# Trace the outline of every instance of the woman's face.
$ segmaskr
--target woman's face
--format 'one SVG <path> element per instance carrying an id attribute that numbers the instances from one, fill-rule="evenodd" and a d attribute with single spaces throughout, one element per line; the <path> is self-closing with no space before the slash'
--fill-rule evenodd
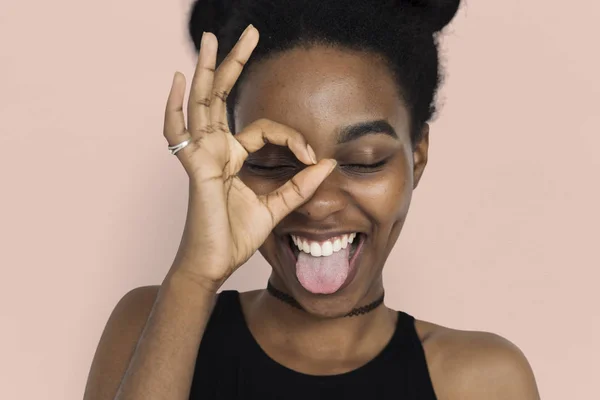
<path id="1" fill-rule="evenodd" d="M 428 135 L 412 149 L 410 138 L 410 115 L 397 90 L 397 85 L 387 65 L 372 54 L 322 47 L 293 49 L 252 65 L 240 89 L 235 115 L 236 129 L 240 130 L 257 119 L 266 118 L 290 126 L 301 133 L 314 150 L 318 158 L 334 158 L 339 163 L 335 171 L 322 183 L 312 198 L 278 224 L 259 250 L 273 268 L 272 281 L 276 287 L 292 295 L 309 313 L 332 317 L 342 315 L 357 306 L 373 300 L 381 294 L 383 265 L 401 230 L 409 207 L 412 193 L 426 162 Z M 287 148 L 269 145 L 249 157 L 240 174 L 243 181 L 258 194 L 271 192 L 286 182 L 304 166 Z M 338 251 L 329 256 L 314 257 L 300 250 L 290 235 L 303 247 L 307 245 L 317 252 L 331 253 L 331 248 Z M 344 236 L 357 233 L 355 240 L 343 250 Z"/>

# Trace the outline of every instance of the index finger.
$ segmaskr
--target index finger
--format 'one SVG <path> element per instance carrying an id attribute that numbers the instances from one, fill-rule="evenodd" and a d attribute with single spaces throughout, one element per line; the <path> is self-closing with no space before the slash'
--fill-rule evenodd
<path id="1" fill-rule="evenodd" d="M 301 133 L 288 126 L 266 119 L 260 119 L 252 123 L 234 137 L 244 148 L 247 153 L 252 153 L 257 151 L 269 143 L 288 147 L 300 161 L 307 165 L 317 164 L 316 155 Z"/>

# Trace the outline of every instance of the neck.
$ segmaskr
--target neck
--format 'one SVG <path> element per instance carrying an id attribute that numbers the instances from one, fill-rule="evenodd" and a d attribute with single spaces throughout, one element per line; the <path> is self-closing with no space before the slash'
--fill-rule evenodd
<path id="1" fill-rule="evenodd" d="M 287 364 L 293 364 L 299 360 L 306 360 L 311 365 L 320 365 L 325 370 L 334 365 L 347 365 L 355 362 L 355 367 L 361 365 L 361 360 L 369 360 L 379 353 L 389 341 L 395 330 L 397 314 L 382 304 L 368 313 L 351 317 L 325 318 L 294 307 L 276 298 L 265 290 L 247 296 L 244 306 L 244 312 L 249 326 L 260 345 L 271 355 L 285 354 L 288 360 Z M 358 307 L 371 303 L 381 295 L 381 289 L 359 303 Z M 311 371 L 317 374 L 324 371 Z"/>

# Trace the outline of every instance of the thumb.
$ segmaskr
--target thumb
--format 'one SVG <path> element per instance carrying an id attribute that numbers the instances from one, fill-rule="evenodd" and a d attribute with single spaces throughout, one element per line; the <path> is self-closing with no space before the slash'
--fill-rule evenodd
<path id="1" fill-rule="evenodd" d="M 307 201 L 316 191 L 321 184 L 331 173 L 335 169 L 337 162 L 332 159 L 324 159 L 315 164 L 304 169 L 275 191 L 259 197 L 259 199 L 268 210 L 272 217 L 273 221 L 273 227 L 279 223 L 282 219 L 295 209 Z"/>

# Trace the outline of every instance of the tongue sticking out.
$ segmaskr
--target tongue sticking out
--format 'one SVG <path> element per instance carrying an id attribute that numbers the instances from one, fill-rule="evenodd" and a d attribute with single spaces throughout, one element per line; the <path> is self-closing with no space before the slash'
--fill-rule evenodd
<path id="1" fill-rule="evenodd" d="M 299 253 L 296 265 L 296 274 L 299 281 L 304 288 L 308 291 L 317 294 L 330 294 L 336 292 L 344 283 L 349 273 L 349 259 L 350 245 L 345 248 L 326 257 L 315 257 L 309 254 L 302 252 Z"/>

